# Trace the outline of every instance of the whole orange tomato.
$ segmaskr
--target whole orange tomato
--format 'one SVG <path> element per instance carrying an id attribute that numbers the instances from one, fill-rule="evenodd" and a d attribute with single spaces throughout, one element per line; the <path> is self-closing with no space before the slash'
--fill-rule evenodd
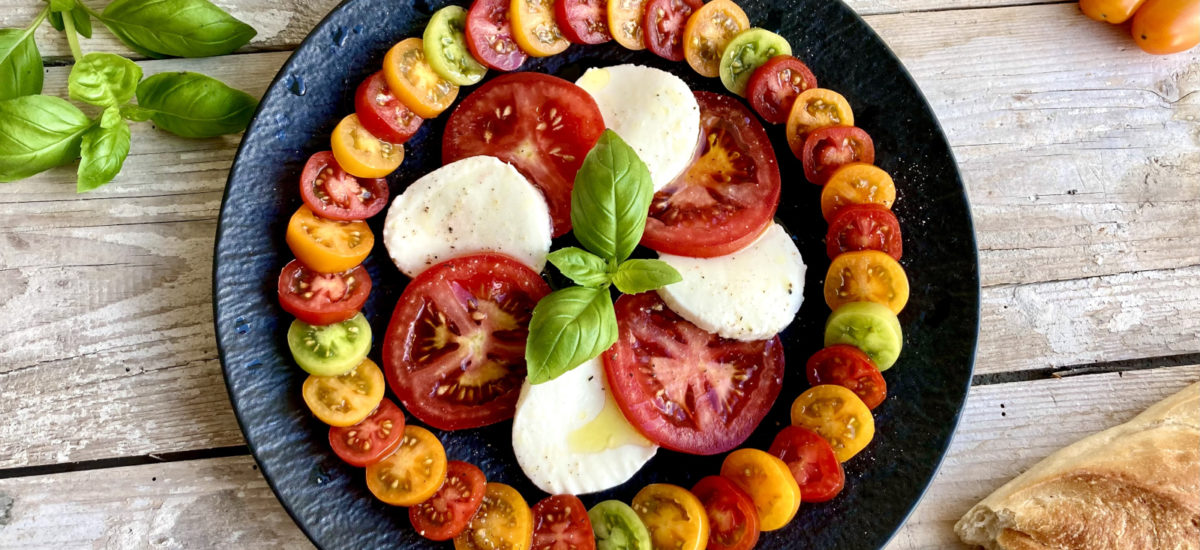
<path id="1" fill-rule="evenodd" d="M 1168 54 L 1180 52 L 1190 49 L 1200 43 L 1200 0 L 1147 0 L 1134 15 L 1131 32 L 1134 39 L 1141 49 L 1152 54 Z"/>
<path id="2" fill-rule="evenodd" d="M 1079 0 L 1080 7 L 1084 14 L 1093 19 L 1115 24 L 1123 23 L 1131 17 L 1146 0 Z"/>

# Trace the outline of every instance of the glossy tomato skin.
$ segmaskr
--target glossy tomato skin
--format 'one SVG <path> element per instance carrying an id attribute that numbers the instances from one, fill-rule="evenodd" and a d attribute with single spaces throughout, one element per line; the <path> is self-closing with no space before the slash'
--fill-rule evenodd
<path id="1" fill-rule="evenodd" d="M 703 0 L 648 0 L 645 7 L 642 24 L 645 43 L 649 50 L 660 57 L 673 61 L 684 61 L 683 36 L 689 17 L 703 6 Z"/>
<path id="2" fill-rule="evenodd" d="M 874 409 L 885 400 L 887 388 L 885 380 L 873 361 L 863 352 L 854 346 L 846 344 L 835 344 L 816 352 L 806 363 L 807 379 L 812 386 L 827 384 L 839 385 L 849 389 L 859 396 L 869 409 Z"/>
<path id="3" fill-rule="evenodd" d="M 380 71 L 365 79 L 356 90 L 355 99 L 355 111 L 362 126 L 381 140 L 395 144 L 401 144 L 407 142 L 421 126 L 424 120 L 405 105 L 389 90 L 384 73 Z"/>
<path id="4" fill-rule="evenodd" d="M 1146 0 L 1080 0 L 1079 5 L 1084 14 L 1093 19 L 1119 25 L 1129 19 Z"/>
<path id="5" fill-rule="evenodd" d="M 781 184 L 778 164 L 771 144 L 763 127 L 749 110 L 733 97 L 707 92 L 695 92 L 701 111 L 701 148 L 696 158 L 683 174 L 654 195 L 641 244 L 658 252 L 693 257 L 714 257 L 731 253 L 748 245 L 771 223 L 779 202 Z"/>
<path id="6" fill-rule="evenodd" d="M 310 269 L 298 260 L 292 260 L 281 272 L 278 283 L 278 291 L 281 307 L 290 314 L 311 325 L 327 325 L 344 321 L 354 317 L 365 303 L 372 287 L 372 282 L 368 273 L 361 265 L 344 272 L 323 274 Z"/>
<path id="7" fill-rule="evenodd" d="M 845 476 L 842 464 L 838 461 L 830 444 L 818 434 L 806 428 L 794 426 L 787 426 L 777 435 L 767 452 L 781 459 L 789 468 L 799 485 L 804 502 L 825 502 L 834 498 L 844 488 Z"/>
<path id="8" fill-rule="evenodd" d="M 873 141 L 862 128 L 837 126 L 819 129 L 811 132 L 805 140 L 802 157 L 806 178 L 814 184 L 823 185 L 838 168 L 851 163 L 860 163 L 873 164 L 875 155 Z"/>
<path id="9" fill-rule="evenodd" d="M 655 292 L 622 296 L 615 303 L 619 339 L 602 357 L 614 399 L 630 423 L 648 439 L 667 449 L 693 454 L 709 455 L 725 452 L 742 443 L 762 420 L 779 394 L 784 373 L 784 355 L 778 336 L 768 340 L 748 342 L 726 339 L 704 331 L 671 311 Z M 706 395 L 711 397 L 692 404 L 687 395 Z"/>
<path id="10" fill-rule="evenodd" d="M 559 0 L 554 3 L 556 20 L 559 28 L 565 38 L 574 44 L 599 44 L 613 40 L 608 28 L 607 19 L 607 0 Z"/>
<path id="11" fill-rule="evenodd" d="M 320 217 L 333 220 L 346 221 L 364 220 L 378 214 L 388 204 L 389 188 L 386 180 L 379 178 L 359 178 L 351 175 L 341 168 L 331 151 L 323 151 L 314 154 L 306 163 L 301 176 L 301 195 L 304 202 Z"/>
<path id="12" fill-rule="evenodd" d="M 838 210 L 830 224 L 826 238 L 828 257 L 832 260 L 842 253 L 865 250 L 882 251 L 898 261 L 903 255 L 903 246 L 899 223 L 894 213 L 889 209 L 877 204 L 852 204 Z"/>
<path id="13" fill-rule="evenodd" d="M 427 500 L 408 509 L 409 520 L 415 531 L 426 539 L 437 541 L 445 541 L 456 537 L 466 529 L 472 517 L 481 506 L 487 481 L 485 475 L 477 466 L 461 461 L 448 461 L 445 480 L 437 492 Z"/>
<path id="14" fill-rule="evenodd" d="M 1131 33 L 1138 46 L 1148 53 L 1159 55 L 1171 54 L 1188 50 L 1200 44 L 1200 0 L 1147 0 L 1133 16 Z"/>
<path id="15" fill-rule="evenodd" d="M 709 519 L 709 538 L 707 548 L 711 550 L 750 550 L 756 545 L 760 533 L 758 515 L 752 498 L 742 489 L 726 478 L 714 475 L 703 478 L 690 490 L 704 506 Z"/>
<path id="16" fill-rule="evenodd" d="M 464 32 L 468 48 L 474 58 L 490 68 L 500 71 L 513 71 L 519 68 L 528 57 L 515 41 L 512 24 L 509 16 L 510 2 L 506 0 L 474 0 L 468 11 L 466 26 Z"/>
<path id="17" fill-rule="evenodd" d="M 582 501 L 576 496 L 564 494 L 548 496 L 538 502 L 532 509 L 534 525 L 531 550 L 595 550 L 592 525 Z"/>
<path id="18" fill-rule="evenodd" d="M 405 424 L 403 412 L 389 399 L 383 398 L 379 405 L 367 418 L 352 426 L 346 427 L 331 426 L 329 433 L 329 439 L 332 450 L 345 462 L 352 466 L 363 468 L 378 462 L 391 454 L 400 444 L 403 438 Z"/>
<path id="19" fill-rule="evenodd" d="M 817 88 L 818 84 L 815 76 L 803 62 L 791 55 L 780 55 L 772 58 L 754 72 L 748 82 L 746 96 L 754 110 L 769 124 L 781 124 L 786 123 L 797 96 L 805 90 Z"/>

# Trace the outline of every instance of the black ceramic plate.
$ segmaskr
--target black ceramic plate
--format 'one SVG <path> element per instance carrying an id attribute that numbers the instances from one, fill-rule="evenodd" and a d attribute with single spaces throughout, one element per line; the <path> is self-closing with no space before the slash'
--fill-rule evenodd
<path id="1" fill-rule="evenodd" d="M 893 175 L 899 188 L 895 210 L 902 224 L 911 298 L 901 317 L 906 338 L 900 363 L 886 373 L 890 396 L 875 412 L 877 431 L 873 444 L 846 465 L 846 489 L 829 504 L 805 504 L 787 528 L 761 536 L 762 548 L 806 547 L 828 549 L 881 548 L 909 514 L 930 481 L 950 441 L 970 382 L 978 323 L 977 254 L 965 194 L 950 149 L 929 107 L 903 67 L 872 30 L 846 6 L 835 0 L 740 0 L 753 24 L 783 34 L 825 87 L 844 93 L 854 110 L 857 123 L 875 138 L 877 164 Z M 341 463 L 329 449 L 326 428 L 310 414 L 300 396 L 304 374 L 292 361 L 284 337 L 291 318 L 278 306 L 275 288 L 279 271 L 292 257 L 284 241 L 286 222 L 299 205 L 298 176 L 307 157 L 328 147 L 330 130 L 353 109 L 353 93 L 360 80 L 378 69 L 386 49 L 405 37 L 420 36 L 427 19 L 442 3 L 436 0 L 351 0 L 335 9 L 295 52 L 267 91 L 234 163 L 221 211 L 214 271 L 215 322 L 227 384 L 244 435 L 268 482 L 301 528 L 321 548 L 427 547 L 409 525 L 405 511 L 382 504 L 366 490 L 363 471 Z M 789 366 L 780 400 L 746 445 L 764 449 L 787 421 L 790 402 L 806 388 L 803 361 L 820 347 L 827 310 L 820 288 L 828 263 L 823 242 L 826 227 L 818 208 L 819 188 L 804 181 L 801 164 L 790 155 L 781 126 L 770 128 L 785 184 L 777 219 L 791 230 L 809 267 L 805 300 L 797 320 L 783 335 Z M 478 464 L 491 480 L 512 484 L 532 504 L 544 496 L 524 477 L 512 454 L 508 421 L 488 428 L 439 434 L 450 457 Z M 647 52 L 630 52 L 614 44 L 572 48 L 555 57 L 529 61 L 523 68 L 573 79 L 589 66 L 634 62 L 672 71 L 696 89 L 723 92 L 719 80 L 698 78 L 685 63 L 666 62 Z M 697 457 L 662 451 L 636 477 L 618 488 L 583 498 L 587 506 L 611 497 L 627 501 L 648 482 L 668 482 L 688 487 L 703 476 L 717 473 L 723 456 Z M 365 264 L 376 284 L 364 311 L 377 336 L 372 355 L 378 362 L 382 336 L 406 278 L 391 264 L 380 242 Z M 438 167 L 444 116 L 428 122 L 407 146 L 403 167 L 389 178 L 393 197 L 418 177 Z M 370 223 L 379 236 L 383 215 Z"/>

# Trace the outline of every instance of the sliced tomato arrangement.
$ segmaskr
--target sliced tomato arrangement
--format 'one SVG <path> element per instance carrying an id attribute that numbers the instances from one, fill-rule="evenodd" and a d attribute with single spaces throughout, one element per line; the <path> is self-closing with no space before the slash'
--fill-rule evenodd
<path id="1" fill-rule="evenodd" d="M 598 44 L 610 41 L 612 37 L 607 24 L 607 8 L 608 0 L 559 0 L 554 2 L 556 21 L 561 32 L 569 41 L 578 44 Z"/>
<path id="2" fill-rule="evenodd" d="M 806 177 L 811 183 L 824 184 L 837 169 L 847 164 L 856 163 L 873 164 L 875 155 L 873 141 L 865 131 L 856 127 L 829 127 L 812 131 L 805 140 L 803 148 L 802 159 Z"/>
<path id="3" fill-rule="evenodd" d="M 348 427 L 331 426 L 329 433 L 329 441 L 332 449 L 345 463 L 358 467 L 365 467 L 380 461 L 396 450 L 402 441 L 405 427 L 404 414 L 390 399 L 383 398 L 373 412 L 358 423 Z"/>
<path id="4" fill-rule="evenodd" d="M 826 240 L 828 258 L 833 259 L 842 253 L 866 250 L 876 250 L 887 254 L 898 261 L 903 255 L 903 245 L 898 220 L 891 210 L 878 204 L 853 204 L 840 209 L 830 222 Z"/>
<path id="5" fill-rule="evenodd" d="M 748 81 L 746 96 L 754 109 L 766 122 L 773 124 L 782 124 L 786 122 L 797 97 L 803 92 L 817 87 L 816 77 L 802 61 L 790 55 L 781 55 L 772 58 L 754 72 Z"/>
<path id="6" fill-rule="evenodd" d="M 704 5 L 702 0 L 648 0 L 645 6 L 642 25 L 645 43 L 649 50 L 659 56 L 672 61 L 683 61 L 685 56 L 683 40 L 684 31 L 690 16 Z"/>
<path id="7" fill-rule="evenodd" d="M 465 30 L 465 35 L 468 47 L 473 57 L 490 68 L 501 71 L 513 71 L 519 68 L 528 57 L 516 42 L 509 13 L 510 4 L 509 0 L 475 0 L 468 11 Z"/>
<path id="8" fill-rule="evenodd" d="M 830 444 L 818 434 L 809 429 L 795 426 L 787 426 L 777 435 L 767 452 L 781 459 L 788 467 L 798 484 L 804 502 L 825 502 L 834 498 L 845 486 L 845 476 L 843 466 L 838 460 Z"/>
<path id="9" fill-rule="evenodd" d="M 409 508 L 408 514 L 410 522 L 418 533 L 429 540 L 440 541 L 450 540 L 463 532 L 467 527 L 471 519 L 480 508 L 485 494 L 486 480 L 484 473 L 477 466 L 461 461 L 448 461 L 446 467 L 445 480 L 437 491 L 429 499 Z"/>
<path id="10" fill-rule="evenodd" d="M 806 364 L 807 379 L 812 386 L 831 384 L 845 387 L 854 392 L 870 409 L 874 409 L 886 399 L 886 382 L 878 368 L 866 353 L 851 345 L 845 344 L 835 344 L 819 351 L 809 358 Z"/>
<path id="11" fill-rule="evenodd" d="M 330 220 L 349 221 L 363 220 L 378 214 L 387 204 L 389 193 L 387 180 L 378 178 L 358 178 L 348 173 L 339 165 L 332 152 L 325 151 L 314 154 L 307 162 L 301 176 L 301 195 L 304 202 L 316 215 Z"/>
<path id="12" fill-rule="evenodd" d="M 561 494 L 547 497 L 535 504 L 532 510 L 534 523 L 531 550 L 595 550 L 595 543 L 591 522 L 588 516 L 588 511 L 577 496 Z"/>
<path id="13" fill-rule="evenodd" d="M 278 283 L 278 291 L 281 307 L 300 320 L 312 325 L 328 325 L 350 319 L 361 309 L 371 290 L 372 284 L 369 274 L 361 265 L 348 271 L 337 273 L 321 273 L 308 268 L 298 260 L 293 260 L 281 271 Z"/>
<path id="14" fill-rule="evenodd" d="M 358 88 L 355 95 L 355 112 L 361 125 L 380 139 L 395 144 L 406 143 L 420 128 L 424 120 L 410 109 L 391 92 L 383 71 L 379 71 L 363 81 Z"/>
<path id="15" fill-rule="evenodd" d="M 487 550 L 502 549 L 525 550 L 529 548 L 533 527 L 533 517 L 530 508 L 518 491 L 510 486 L 500 483 L 487 483 L 483 504 L 471 519 L 467 528 L 454 539 L 455 550 Z"/>

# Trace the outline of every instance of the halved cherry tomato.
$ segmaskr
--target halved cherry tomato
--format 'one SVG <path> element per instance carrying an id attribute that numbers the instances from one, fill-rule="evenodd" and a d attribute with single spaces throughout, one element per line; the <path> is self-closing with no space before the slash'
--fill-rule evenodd
<path id="1" fill-rule="evenodd" d="M 560 494 L 541 499 L 532 509 L 534 524 L 532 539 L 532 550 L 595 550 L 595 543 L 592 527 L 587 510 L 578 497 L 572 495 Z"/>
<path id="2" fill-rule="evenodd" d="M 383 72 L 379 71 L 363 81 L 357 89 L 355 97 L 355 112 L 361 125 L 374 135 L 386 142 L 399 145 L 408 141 L 422 125 L 423 119 L 410 109 L 391 92 Z"/>
<path id="3" fill-rule="evenodd" d="M 333 377 L 351 372 L 363 362 L 370 350 L 372 339 L 371 327 L 362 314 L 358 313 L 348 320 L 323 326 L 314 326 L 297 319 L 292 322 L 287 333 L 287 342 L 294 361 L 309 374 L 320 377 Z"/>
<path id="4" fill-rule="evenodd" d="M 821 128 L 833 126 L 854 126 L 854 114 L 845 98 L 836 92 L 822 88 L 811 88 L 800 93 L 795 99 L 787 120 L 786 135 L 790 148 L 797 159 L 802 158 L 805 140 L 810 132 Z"/>
<path id="5" fill-rule="evenodd" d="M 1131 17 L 1146 0 L 1079 0 L 1080 10 L 1089 17 L 1098 21 L 1103 21 L 1115 24 L 1123 23 Z"/>
<path id="6" fill-rule="evenodd" d="M 581 44 L 598 44 L 613 40 L 607 24 L 607 6 L 608 0 L 558 0 L 554 2 L 556 20 L 559 28 L 565 38 L 574 43 Z"/>
<path id="7" fill-rule="evenodd" d="M 403 40 L 392 47 L 385 56 L 383 63 L 383 71 L 390 89 L 405 105 L 419 116 L 425 118 L 435 118 L 454 102 L 459 90 L 458 86 L 444 79 L 434 71 L 426 58 L 422 39 L 413 37 Z"/>
<path id="8" fill-rule="evenodd" d="M 481 507 L 484 497 L 487 482 L 484 474 L 477 466 L 461 461 L 448 461 L 445 481 L 432 497 L 414 506 L 410 507 L 408 513 L 410 521 L 417 533 L 429 540 L 440 541 L 450 540 L 463 532 L 467 527 L 471 519 Z"/>
<path id="9" fill-rule="evenodd" d="M 868 355 L 854 346 L 846 344 L 835 344 L 819 351 L 809 358 L 806 364 L 807 379 L 811 385 L 833 384 L 848 388 L 861 398 L 869 409 L 874 409 L 886 399 L 886 383 L 878 368 Z"/>
<path id="10" fill-rule="evenodd" d="M 903 331 L 897 316 L 885 305 L 873 302 L 851 302 L 838 308 L 828 317 L 825 328 L 824 343 L 826 347 L 838 344 L 853 345 L 867 354 L 880 371 L 885 371 L 895 364 L 903 348 Z"/>
<path id="11" fill-rule="evenodd" d="M 519 47 L 532 57 L 547 57 L 561 53 L 571 44 L 563 35 L 557 24 L 555 17 L 554 0 L 510 0 L 510 17 L 512 22 L 513 36 Z"/>
<path id="12" fill-rule="evenodd" d="M 301 195 L 304 202 L 320 217 L 332 220 L 350 221 L 367 219 L 380 212 L 386 206 L 389 192 L 389 188 L 386 180 L 373 178 L 359 178 L 346 173 L 339 165 L 331 152 L 323 151 L 314 154 L 307 162 L 301 176 Z"/>
<path id="13" fill-rule="evenodd" d="M 487 68 L 475 59 L 469 51 L 465 34 L 467 10 L 460 6 L 451 4 L 438 9 L 426 24 L 422 37 L 423 45 L 428 63 L 439 76 L 456 85 L 467 86 L 478 83 L 486 74 Z"/>
<path id="14" fill-rule="evenodd" d="M 896 217 L 889 209 L 877 204 L 852 204 L 840 209 L 830 223 L 826 239 L 828 257 L 832 259 L 845 252 L 868 250 L 877 250 L 885 253 L 898 261 L 902 256 L 903 248 L 899 223 Z"/>
<path id="15" fill-rule="evenodd" d="M 835 216 L 843 207 L 854 204 L 876 204 L 890 209 L 896 198 L 896 187 L 892 178 L 887 172 L 873 165 L 862 163 L 853 163 L 841 167 L 832 174 L 822 190 L 821 199 L 822 215 L 826 221 L 832 223 Z"/>
<path id="16" fill-rule="evenodd" d="M 652 200 L 641 244 L 659 252 L 694 257 L 711 257 L 725 255 L 741 249 L 757 238 L 772 221 L 780 196 L 780 173 L 773 149 L 762 125 L 750 111 L 733 97 L 706 92 L 694 92 L 700 107 L 701 148 L 697 157 L 681 176 L 656 193 Z"/>
<path id="17" fill-rule="evenodd" d="M 348 222 L 327 220 L 317 217 L 308 206 L 304 204 L 290 219 L 286 234 L 286 240 L 291 250 L 298 260 L 313 270 L 323 273 L 338 273 L 348 271 L 359 265 L 369 254 L 374 242 L 374 236 L 367 224 L 361 221 Z"/>
<path id="18" fill-rule="evenodd" d="M 414 416 L 439 429 L 452 430 L 479 427 L 511 418 L 525 377 L 525 345 L 533 306 L 551 290 L 537 273 L 515 260 L 498 254 L 481 254 L 449 260 L 424 271 L 407 285 L 395 308 L 383 347 L 383 359 L 390 388 Z"/>
<path id="19" fill-rule="evenodd" d="M 817 80 L 809 68 L 798 59 L 790 55 L 782 55 L 772 58 L 754 72 L 748 81 L 746 96 L 754 110 L 767 122 L 773 124 L 781 124 L 786 122 L 797 96 L 806 90 L 817 88 Z"/>
<path id="20" fill-rule="evenodd" d="M 466 97 L 450 117 L 443 136 L 442 158 L 444 164 L 476 155 L 491 155 L 514 166 L 541 190 L 547 201 L 554 223 L 553 236 L 561 236 L 570 230 L 571 192 L 575 177 L 585 157 L 599 138 L 605 127 L 602 115 L 595 101 L 586 91 L 563 79 L 539 73 L 523 72 L 494 78 Z"/>
<path id="21" fill-rule="evenodd" d="M 377 407 L 365 419 L 349 427 L 330 427 L 329 439 L 332 450 L 347 464 L 357 467 L 365 467 L 375 463 L 392 454 L 402 441 L 405 427 L 404 414 L 390 399 L 383 398 Z"/>
<path id="22" fill-rule="evenodd" d="M 282 308 L 304 322 L 313 325 L 326 325 L 350 319 L 360 310 L 371 290 L 372 283 L 368 273 L 361 265 L 347 272 L 323 274 L 310 269 L 297 260 L 292 260 L 281 272 L 278 283 L 278 293 Z"/>
<path id="23" fill-rule="evenodd" d="M 1148 53 L 1159 55 L 1171 54 L 1188 50 L 1200 44 L 1200 0 L 1146 0 L 1145 4 L 1134 14 L 1131 29 L 1131 33 L 1139 47 Z"/>
<path id="24" fill-rule="evenodd" d="M 643 17 L 646 0 L 609 0 L 607 8 L 608 27 L 615 40 L 622 46 L 631 50 L 642 50 L 646 48 L 644 36 Z"/>
<path id="25" fill-rule="evenodd" d="M 787 525 L 795 515 L 801 503 L 801 490 L 787 465 L 779 458 L 758 449 L 743 448 L 730 453 L 721 465 L 720 475 L 728 479 L 747 493 L 753 501 L 758 515 L 760 529 L 765 532 L 779 529 Z"/>
<path id="26" fill-rule="evenodd" d="M 367 418 L 380 404 L 385 392 L 385 384 L 383 375 L 378 366 L 369 359 L 364 359 L 358 366 L 343 374 L 336 376 L 320 376 L 310 375 L 305 381 L 302 388 L 303 398 L 312 413 L 321 421 L 331 426 L 343 427 L 355 425 Z"/>
<path id="27" fill-rule="evenodd" d="M 684 56 L 690 66 L 699 74 L 706 77 L 718 77 L 720 62 L 725 48 L 734 37 L 750 27 L 748 18 L 744 11 L 731 0 L 714 0 L 704 5 L 690 17 L 685 28 L 683 38 Z"/>
<path id="28" fill-rule="evenodd" d="M 873 250 L 842 253 L 832 261 L 825 280 L 824 292 L 827 305 L 834 310 L 844 304 L 852 302 L 873 302 L 885 305 L 894 313 L 899 313 L 906 304 L 909 296 L 909 286 L 906 274 L 901 266 L 887 254 Z"/>
<path id="29" fill-rule="evenodd" d="M 613 397 L 628 420 L 648 439 L 668 449 L 695 454 L 714 454 L 728 451 L 743 442 L 761 421 L 780 391 L 784 369 L 783 351 L 778 337 L 763 341 L 747 342 L 726 339 L 704 331 L 671 311 L 654 292 L 620 296 L 615 305 L 619 334 L 616 344 L 602 355 Z"/>
<path id="30" fill-rule="evenodd" d="M 719 70 L 722 83 L 728 90 L 740 96 L 745 96 L 749 80 L 755 71 L 771 59 L 778 56 L 792 54 L 790 43 L 782 36 L 762 28 L 752 27 L 734 37 L 726 47 L 721 59 Z"/>
<path id="31" fill-rule="evenodd" d="M 381 178 L 390 174 L 402 163 L 404 156 L 403 145 L 394 144 L 381 140 L 362 126 L 356 114 L 350 114 L 341 120 L 331 135 L 331 145 L 332 153 L 338 164 L 347 172 L 360 178 Z"/>
<path id="32" fill-rule="evenodd" d="M 670 484 L 657 483 L 648 485 L 638 492 L 632 501 L 631 506 L 638 515 L 650 533 L 652 547 L 656 550 L 704 550 L 709 540 L 709 528 L 708 519 L 704 506 L 698 498 L 684 488 Z"/>
<path id="33" fill-rule="evenodd" d="M 852 163 L 860 163 L 873 164 L 875 155 L 873 140 L 865 131 L 856 127 L 828 127 L 816 130 L 810 133 L 805 141 L 802 158 L 806 177 L 812 183 L 822 185 L 827 182 L 832 173 L 842 166 Z"/>
<path id="34" fill-rule="evenodd" d="M 777 435 L 769 449 L 769 454 L 779 457 L 787 465 L 798 484 L 804 501 L 809 502 L 826 502 L 836 496 L 844 488 L 845 478 L 843 467 L 836 457 L 830 444 L 818 434 L 806 428 L 795 426 L 787 426 Z"/>
<path id="35" fill-rule="evenodd" d="M 703 0 L 648 0 L 644 8 L 643 30 L 646 46 L 651 52 L 661 57 L 674 61 L 684 61 L 683 34 L 689 18 L 694 12 L 703 6 Z"/>
<path id="36" fill-rule="evenodd" d="M 530 549 L 533 529 L 533 518 L 531 510 L 519 492 L 510 486 L 504 484 L 491 482 L 486 484 L 486 490 L 482 505 L 470 521 L 468 528 L 454 539 L 455 550 L 525 550 Z"/>
<path id="37" fill-rule="evenodd" d="M 502 71 L 513 71 L 520 67 L 528 57 L 521 49 L 513 37 L 513 29 L 509 14 L 510 0 L 474 0 L 468 12 L 465 32 L 468 48 L 476 59 L 490 68 Z"/>
<path id="38" fill-rule="evenodd" d="M 709 520 L 709 538 L 707 544 L 708 550 L 751 550 L 756 545 L 760 532 L 757 512 L 751 496 L 727 478 L 719 476 L 707 476 L 699 481 L 691 490 L 704 506 Z"/>
<path id="39" fill-rule="evenodd" d="M 371 493 L 381 501 L 389 505 L 411 507 L 430 499 L 444 483 L 447 470 L 447 461 L 444 448 L 436 436 L 420 426 L 409 425 L 404 428 L 403 441 L 390 456 L 366 468 L 366 484 Z"/>
<path id="40" fill-rule="evenodd" d="M 791 422 L 793 426 L 800 426 L 815 431 L 830 443 L 839 462 L 845 462 L 865 448 L 873 438 L 875 429 L 874 420 L 869 409 L 855 393 L 845 387 L 827 384 L 813 387 L 801 394 L 793 403 L 791 410 Z"/>

